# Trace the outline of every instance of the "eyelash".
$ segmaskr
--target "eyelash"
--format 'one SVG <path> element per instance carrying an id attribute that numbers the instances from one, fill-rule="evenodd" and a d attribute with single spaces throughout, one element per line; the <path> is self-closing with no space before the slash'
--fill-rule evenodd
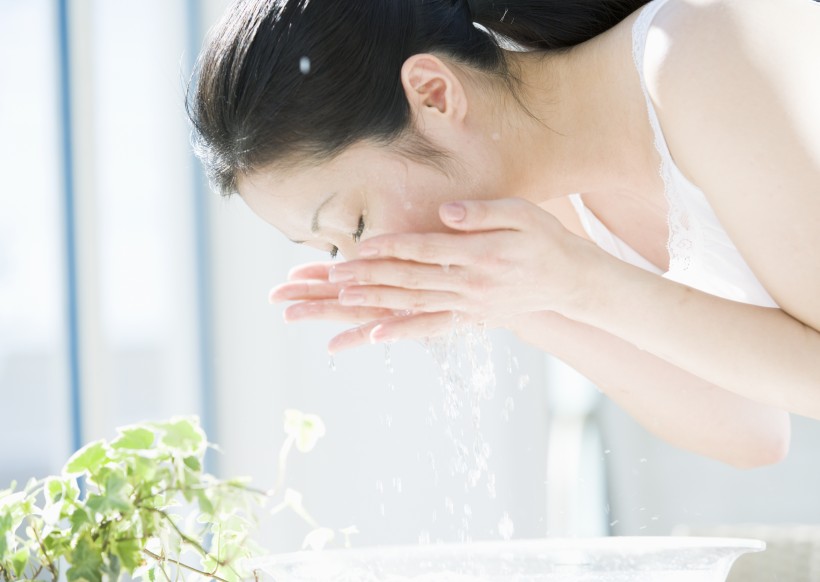
<path id="1" fill-rule="evenodd" d="M 360 215 L 356 231 L 352 235 L 354 243 L 358 243 L 361 239 L 363 233 L 366 227 L 363 215 Z M 335 259 L 337 257 L 339 249 L 335 246 L 333 246 L 330 252 L 331 259 Z"/>

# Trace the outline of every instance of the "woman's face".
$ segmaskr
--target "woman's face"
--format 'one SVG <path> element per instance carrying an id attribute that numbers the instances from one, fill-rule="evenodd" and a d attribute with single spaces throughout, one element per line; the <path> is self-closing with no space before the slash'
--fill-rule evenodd
<path id="1" fill-rule="evenodd" d="M 279 230 L 291 240 L 330 252 L 335 248 L 347 259 L 356 258 L 357 241 L 381 234 L 408 232 L 445 232 L 449 230 L 439 220 L 438 209 L 442 203 L 453 200 L 488 198 L 475 172 L 465 172 L 461 160 L 453 160 L 454 170 L 446 173 L 434 166 L 410 160 L 386 148 L 357 144 L 332 160 L 318 166 L 287 171 L 266 169 L 242 175 L 238 178 L 238 189 L 241 196 L 256 214 Z"/>

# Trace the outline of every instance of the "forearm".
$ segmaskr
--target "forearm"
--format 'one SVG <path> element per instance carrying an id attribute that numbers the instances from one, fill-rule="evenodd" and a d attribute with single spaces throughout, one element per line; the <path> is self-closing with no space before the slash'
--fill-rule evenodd
<path id="1" fill-rule="evenodd" d="M 820 333 L 779 310 L 734 302 L 700 292 L 617 261 L 607 261 L 591 275 L 590 292 L 585 292 L 566 314 L 573 319 L 610 333 L 714 385 L 760 403 L 820 419 Z"/>
<path id="2" fill-rule="evenodd" d="M 719 388 L 603 331 L 550 312 L 529 315 L 513 329 L 522 339 L 560 358 L 586 376 L 649 431 L 678 447 L 740 467 L 750 467 L 776 462 L 786 454 L 789 437 L 788 413 L 765 406 Z"/>

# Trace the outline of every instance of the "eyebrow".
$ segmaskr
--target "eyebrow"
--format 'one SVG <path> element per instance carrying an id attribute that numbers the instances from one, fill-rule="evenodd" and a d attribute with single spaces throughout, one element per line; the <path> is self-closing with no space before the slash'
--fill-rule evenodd
<path id="1" fill-rule="evenodd" d="M 334 192 L 327 197 L 316 209 L 312 217 L 311 224 L 311 233 L 317 233 L 320 228 L 319 221 L 319 217 L 322 210 L 338 193 Z M 301 240 L 297 240 L 289 239 L 293 242 L 297 244 L 302 244 L 307 241 Z"/>

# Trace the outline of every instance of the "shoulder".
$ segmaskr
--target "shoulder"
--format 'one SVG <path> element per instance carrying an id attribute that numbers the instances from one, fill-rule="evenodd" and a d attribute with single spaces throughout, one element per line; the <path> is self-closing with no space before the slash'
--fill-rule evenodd
<path id="1" fill-rule="evenodd" d="M 820 247 L 820 112 L 820 71 L 816 60 L 820 50 L 820 3 L 809 0 L 669 0 L 658 12 L 648 32 L 644 69 L 648 90 L 676 165 L 703 191 L 728 234 L 767 290 L 785 310 L 820 330 L 820 308 L 814 298 L 820 294 L 820 266 L 816 259 L 816 249 Z"/>
<path id="2" fill-rule="evenodd" d="M 820 99 L 820 67 L 816 64 L 820 50 L 820 3 L 809 0 L 669 0 L 658 11 L 649 29 L 643 66 L 648 90 L 667 131 L 672 130 L 672 139 L 703 135 L 704 131 L 726 130 L 725 138 L 744 139 L 744 126 L 753 119 L 760 129 L 789 123 L 802 127 L 798 130 L 811 148 L 820 148 L 820 116 L 816 105 Z"/>

